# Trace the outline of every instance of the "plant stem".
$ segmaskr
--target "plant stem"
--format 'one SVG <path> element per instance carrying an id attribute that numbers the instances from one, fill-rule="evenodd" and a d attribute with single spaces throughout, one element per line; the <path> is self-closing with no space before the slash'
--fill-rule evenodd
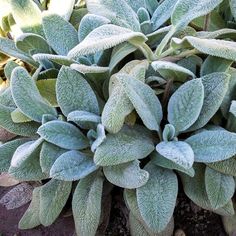
<path id="1" fill-rule="evenodd" d="M 151 62 L 157 60 L 157 58 L 149 46 L 145 43 L 141 44 L 143 45 L 137 45 L 138 47 L 142 52 L 149 62 Z"/>
<path id="2" fill-rule="evenodd" d="M 205 17 L 203 30 L 206 31 L 208 31 L 210 23 L 211 14 L 210 13 L 205 16 Z"/>

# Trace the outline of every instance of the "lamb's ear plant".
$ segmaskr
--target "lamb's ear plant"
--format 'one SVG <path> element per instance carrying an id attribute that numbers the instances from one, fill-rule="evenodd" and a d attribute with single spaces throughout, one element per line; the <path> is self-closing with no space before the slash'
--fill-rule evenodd
<path id="1" fill-rule="evenodd" d="M 131 235 L 172 235 L 174 226 L 173 213 L 175 208 L 179 185 L 183 185 L 184 192 L 193 202 L 201 207 L 226 217 L 234 215 L 233 197 L 235 189 L 236 162 L 236 71 L 234 67 L 236 59 L 235 1 L 231 0 L 196 1 L 192 0 L 161 1 L 153 0 L 107 0 L 65 1 L 1 0 L 0 7 L 4 6 L 6 11 L 0 18 L 0 52 L 9 57 L 1 56 L 0 69 L 0 139 L 0 172 L 8 172 L 9 176 L 18 181 L 28 181 L 37 183 L 33 192 L 31 204 L 19 223 L 19 228 L 26 229 L 33 228 L 41 224 L 47 227 L 55 221 L 65 206 L 72 207 L 76 233 L 81 236 L 94 236 L 103 220 L 103 197 L 112 194 L 113 185 L 124 190 L 124 200 L 129 210 L 129 221 Z"/>

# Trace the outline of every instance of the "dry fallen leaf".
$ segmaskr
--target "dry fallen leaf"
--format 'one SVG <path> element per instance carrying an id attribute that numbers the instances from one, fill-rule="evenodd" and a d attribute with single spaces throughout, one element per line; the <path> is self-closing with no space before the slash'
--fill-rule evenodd
<path id="1" fill-rule="evenodd" d="M 0 174 L 0 186 L 3 187 L 8 187 L 13 186 L 20 183 L 20 182 L 21 181 L 17 180 L 7 173 L 5 172 L 4 172 Z"/>

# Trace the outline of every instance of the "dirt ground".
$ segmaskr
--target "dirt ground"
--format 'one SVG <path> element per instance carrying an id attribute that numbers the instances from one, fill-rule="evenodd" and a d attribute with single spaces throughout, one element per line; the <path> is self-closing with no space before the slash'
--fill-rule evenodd
<path id="1" fill-rule="evenodd" d="M 206 210 L 203 210 L 195 205 L 181 192 L 178 197 L 178 203 L 174 214 L 175 222 L 175 230 L 180 229 L 184 231 L 186 236 L 226 236 L 219 216 Z M 28 206 L 28 204 L 15 210 L 6 210 L 4 207 L 0 206 L 0 235 L 3 236 L 75 236 L 74 231 L 74 224 L 72 216 L 65 217 L 61 216 L 54 224 L 49 227 L 40 226 L 30 230 L 19 230 L 17 227 L 18 222 Z M 127 221 L 128 212 L 122 200 L 122 193 L 117 193 L 116 190 L 111 203 L 111 213 L 108 227 L 105 233 L 100 234 L 100 236 L 130 236 Z M 9 189 L 7 188 L 0 188 L 0 199 Z"/>

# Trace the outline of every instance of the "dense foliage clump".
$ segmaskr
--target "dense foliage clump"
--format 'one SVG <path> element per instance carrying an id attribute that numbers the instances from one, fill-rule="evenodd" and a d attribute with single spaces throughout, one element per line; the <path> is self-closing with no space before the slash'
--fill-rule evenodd
<path id="1" fill-rule="evenodd" d="M 124 199 L 129 210 L 129 222 L 132 235 L 171 235 L 173 230 L 173 212 L 175 207 L 179 184 L 183 185 L 184 192 L 195 203 L 201 207 L 215 212 L 223 216 L 234 216 L 233 196 L 235 191 L 236 161 L 236 71 L 234 63 L 236 59 L 236 23 L 236 0 L 230 0 L 90 0 L 82 1 L 68 0 L 64 1 L 54 0 L 1 0 L 0 43 L 1 60 L 0 119 L 0 172 L 7 172 L 8 177 L 15 183 L 28 181 L 35 182 L 31 204 L 19 223 L 19 228 L 28 229 L 40 225 L 48 226 L 54 222 L 61 212 L 68 200 L 72 198 L 72 208 L 77 234 L 81 236 L 94 236 L 104 217 L 102 199 L 110 194 L 114 185 L 124 189 Z"/>

